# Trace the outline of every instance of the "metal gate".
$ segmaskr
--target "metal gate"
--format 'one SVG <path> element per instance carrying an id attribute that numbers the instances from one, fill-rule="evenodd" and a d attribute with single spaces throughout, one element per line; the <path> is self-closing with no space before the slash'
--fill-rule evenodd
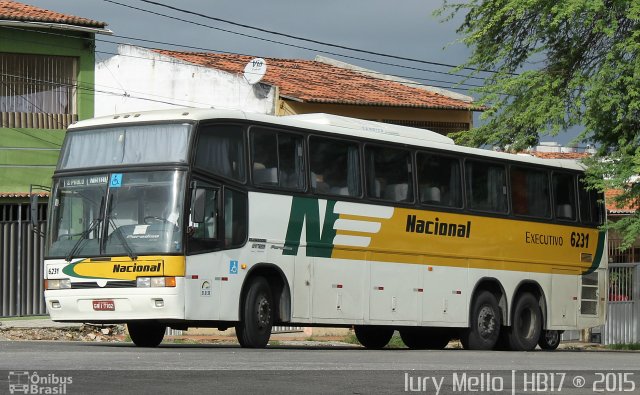
<path id="1" fill-rule="evenodd" d="M 4 215 L 0 216 L 0 317 L 32 315 L 46 315 L 45 301 L 43 295 L 43 267 L 44 241 L 42 237 L 34 233 L 33 228 L 29 221 L 28 204 L 15 204 L 12 208 L 16 215 L 9 215 L 3 211 Z M 38 221 L 38 228 L 42 233 L 45 229 L 45 221 Z M 40 211 L 43 217 L 47 207 L 43 207 Z"/>
<path id="2" fill-rule="evenodd" d="M 615 344 L 636 343 L 640 341 L 640 263 L 616 263 L 609 265 L 609 284 L 607 314 L 607 320 L 602 332 L 602 340 L 604 344 Z"/>

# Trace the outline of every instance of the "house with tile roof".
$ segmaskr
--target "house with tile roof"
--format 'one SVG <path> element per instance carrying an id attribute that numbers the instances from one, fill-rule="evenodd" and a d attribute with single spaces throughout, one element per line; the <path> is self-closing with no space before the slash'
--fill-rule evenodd
<path id="1" fill-rule="evenodd" d="M 276 115 L 286 115 L 312 113 L 325 113 L 428 129 L 445 134 L 471 128 L 473 121 L 473 112 L 485 109 L 473 103 L 472 98 L 441 89 L 422 86 L 416 83 L 324 58 L 311 60 L 266 58 L 266 74 L 258 84 L 252 85 L 243 78 L 243 70 L 252 57 L 234 54 L 170 51 L 121 45 L 118 50 L 120 54 L 96 65 L 96 80 L 100 85 L 112 87 L 124 86 L 128 89 L 114 89 L 111 96 L 101 96 L 96 103 L 96 115 L 106 115 L 119 112 L 167 108 L 173 105 L 184 105 L 197 107 L 231 108 Z"/>
<path id="2" fill-rule="evenodd" d="M 66 127 L 75 120 L 93 117 L 94 112 L 94 72 L 95 68 L 94 41 L 95 34 L 110 34 L 106 23 L 44 9 L 14 1 L 0 0 L 0 92 L 0 217 L 0 221 L 16 219 L 16 203 L 23 201 L 28 195 L 30 184 L 50 185 Z"/>

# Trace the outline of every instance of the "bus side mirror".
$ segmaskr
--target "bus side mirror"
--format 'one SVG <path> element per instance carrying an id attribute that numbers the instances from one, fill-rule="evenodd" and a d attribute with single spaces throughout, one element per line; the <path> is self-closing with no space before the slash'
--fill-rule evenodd
<path id="1" fill-rule="evenodd" d="M 205 205 L 206 189 L 202 188 L 195 188 L 193 191 L 192 200 L 191 221 L 194 223 L 203 223 L 205 219 Z"/>

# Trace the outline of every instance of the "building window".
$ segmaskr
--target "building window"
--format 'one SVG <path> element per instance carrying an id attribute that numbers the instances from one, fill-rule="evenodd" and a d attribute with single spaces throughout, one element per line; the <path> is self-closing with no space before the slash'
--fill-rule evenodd
<path id="1" fill-rule="evenodd" d="M 9 127 L 26 127 L 59 129 L 66 128 L 68 124 L 77 118 L 76 98 L 77 72 L 77 60 L 72 57 L 0 53 L 0 112 L 10 114 L 36 114 L 36 116 L 3 116 L 5 125 Z"/>

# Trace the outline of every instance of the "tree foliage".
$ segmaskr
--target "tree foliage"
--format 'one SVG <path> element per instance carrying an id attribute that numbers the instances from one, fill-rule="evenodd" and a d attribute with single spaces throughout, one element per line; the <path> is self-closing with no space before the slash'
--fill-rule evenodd
<path id="1" fill-rule="evenodd" d="M 600 190 L 619 189 L 624 191 L 618 198 L 618 204 L 637 204 L 640 196 L 640 187 L 633 177 L 640 174 L 640 0 L 471 0 L 456 2 L 445 0 L 444 6 L 437 12 L 446 20 L 459 13 L 465 13 L 464 21 L 458 29 L 464 43 L 472 48 L 472 55 L 463 67 L 494 71 L 479 90 L 481 104 L 489 107 L 483 115 L 487 122 L 472 130 L 458 133 L 454 138 L 460 143 L 473 146 L 494 145 L 518 150 L 537 144 L 541 134 L 554 135 L 579 124 L 585 128 L 578 138 L 581 142 L 593 144 L 598 147 L 596 155 L 588 160 L 589 185 Z M 612 226 L 622 232 L 627 246 L 640 235 L 640 211 Z"/>

